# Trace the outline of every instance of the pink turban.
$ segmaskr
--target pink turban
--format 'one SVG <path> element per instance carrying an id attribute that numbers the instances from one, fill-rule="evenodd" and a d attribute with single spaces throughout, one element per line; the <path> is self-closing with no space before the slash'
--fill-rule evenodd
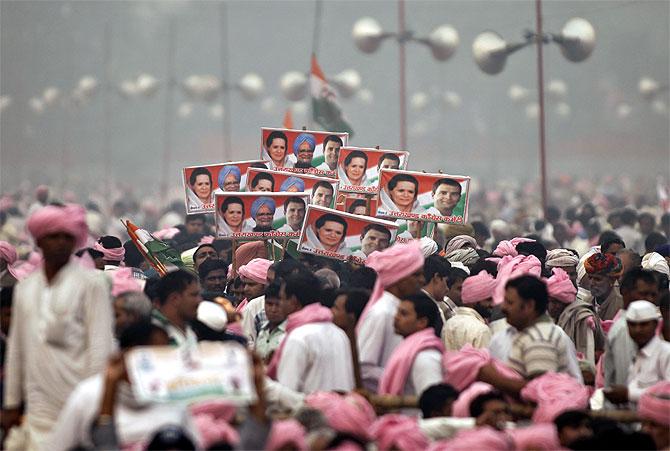
<path id="1" fill-rule="evenodd" d="M 0 260 L 3 260 L 9 265 L 13 264 L 17 259 L 17 253 L 15 248 L 11 244 L 6 241 L 0 241 Z"/>
<path id="2" fill-rule="evenodd" d="M 93 249 L 99 252 L 103 253 L 103 260 L 117 262 L 123 261 L 125 254 L 125 249 L 123 246 L 116 248 L 107 248 L 103 247 L 100 243 L 95 243 Z"/>
<path id="3" fill-rule="evenodd" d="M 544 423 L 522 428 L 507 430 L 507 434 L 511 437 L 514 443 L 514 448 L 521 450 L 529 450 L 550 451 L 562 449 L 558 435 L 557 430 L 555 425 L 551 423 Z"/>
<path id="4" fill-rule="evenodd" d="M 501 362 L 496 359 L 492 358 L 488 350 L 483 348 L 475 348 L 466 343 L 460 351 L 449 351 L 444 354 L 443 361 L 443 367 L 445 371 L 445 381 L 461 392 L 476 380 L 479 370 L 484 366 L 490 363 L 494 365 L 497 371 L 507 377 L 519 379 L 523 377 Z"/>
<path id="5" fill-rule="evenodd" d="M 643 419 L 652 421 L 660 425 L 670 427 L 670 381 L 660 381 L 643 392 L 638 402 L 638 415 Z"/>
<path id="6" fill-rule="evenodd" d="M 113 297 L 126 292 L 139 292 L 143 291 L 143 286 L 139 279 L 134 277 L 132 268 L 126 267 L 128 268 L 120 268 L 112 272 L 112 288 L 111 293 Z"/>
<path id="7" fill-rule="evenodd" d="M 396 244 L 382 251 L 376 251 L 370 254 L 366 260 L 365 264 L 377 272 L 377 278 L 370 299 L 365 308 L 358 322 L 359 325 L 372 307 L 379 299 L 382 295 L 384 290 L 388 287 L 419 270 L 424 266 L 424 258 L 420 245 L 417 240 L 413 240 L 409 243 L 403 244 Z"/>
<path id="8" fill-rule="evenodd" d="M 331 428 L 340 433 L 348 434 L 364 441 L 368 441 L 371 439 L 369 430 L 376 419 L 376 414 L 373 408 L 367 400 L 356 392 L 352 392 L 342 395 L 332 392 L 316 392 L 309 395 L 305 398 L 305 404 L 322 412 L 326 418 Z"/>
<path id="9" fill-rule="evenodd" d="M 501 241 L 493 252 L 492 254 L 495 256 L 502 257 L 509 256 L 514 257 L 518 255 L 518 251 L 516 249 L 516 245 L 523 242 L 531 242 L 536 241 L 531 239 L 519 237 L 516 237 L 509 241 L 505 240 Z"/>
<path id="10" fill-rule="evenodd" d="M 273 263 L 272 261 L 261 258 L 255 258 L 245 265 L 239 268 L 238 272 L 241 276 L 261 284 L 266 285 L 268 284 L 267 275 L 268 269 Z"/>
<path id="11" fill-rule="evenodd" d="M 519 255 L 514 257 L 508 256 L 503 257 L 498 264 L 497 285 L 494 291 L 493 300 L 496 305 L 502 304 L 504 300 L 505 288 L 508 281 L 517 277 L 529 274 L 540 278 L 541 272 L 541 263 L 534 255 L 525 256 Z"/>
<path id="12" fill-rule="evenodd" d="M 463 304 L 473 304 L 487 299 L 492 297 L 496 286 L 496 279 L 485 271 L 481 271 L 476 275 L 468 277 L 464 280 L 462 287 L 462 294 L 461 296 Z"/>
<path id="13" fill-rule="evenodd" d="M 27 228 L 36 241 L 47 235 L 55 233 L 65 233 L 74 237 L 76 241 L 76 248 L 79 249 L 85 245 L 88 232 L 84 208 L 79 205 L 73 204 L 69 204 L 63 207 L 49 205 L 38 210 L 30 216 L 27 222 Z"/>
<path id="14" fill-rule="evenodd" d="M 167 240 L 172 239 L 175 235 L 179 233 L 181 231 L 177 228 L 174 227 L 170 228 L 165 228 L 154 232 L 152 235 L 157 238 L 161 240 Z"/>
<path id="15" fill-rule="evenodd" d="M 200 437 L 200 443 L 203 449 L 209 449 L 212 445 L 223 442 L 233 446 L 237 445 L 240 439 L 238 431 L 227 422 L 216 418 L 208 414 L 200 414 L 193 417 L 193 422 Z"/>
<path id="16" fill-rule="evenodd" d="M 504 432 L 500 432 L 489 426 L 483 426 L 472 429 L 468 429 L 460 431 L 451 439 L 434 443 L 427 451 L 474 451 L 478 450 L 497 451 L 510 451 L 514 449 L 512 441 Z"/>
<path id="17" fill-rule="evenodd" d="M 372 426 L 370 431 L 377 444 L 377 448 L 381 451 L 387 451 L 392 449 L 407 450 L 415 450 L 426 449 L 429 444 L 429 440 L 422 432 L 417 422 L 416 418 L 398 414 L 388 414 L 379 418 Z"/>
<path id="18" fill-rule="evenodd" d="M 459 396 L 452 406 L 452 416 L 457 417 L 470 417 L 470 405 L 472 401 L 480 395 L 493 391 L 494 387 L 487 383 L 481 382 L 475 382 L 459 394 Z"/>
<path id="19" fill-rule="evenodd" d="M 445 254 L 449 254 L 454 251 L 459 249 L 470 248 L 477 249 L 477 244 L 476 240 L 472 237 L 468 235 L 458 235 L 451 239 L 447 244 L 445 248 Z"/>
<path id="20" fill-rule="evenodd" d="M 564 412 L 570 410 L 580 410 L 584 409 L 588 406 L 590 395 L 588 388 L 572 377 L 564 373 L 546 373 L 532 380 L 524 387 L 520 393 L 522 399 L 538 403 L 532 418 L 535 423 L 550 423 L 559 415 Z"/>
<path id="21" fill-rule="evenodd" d="M 566 304 L 569 304 L 575 301 L 577 293 L 577 289 L 573 284 L 568 275 L 563 269 L 557 267 L 552 270 L 553 275 L 545 280 L 548 292 L 548 296 Z"/>
<path id="22" fill-rule="evenodd" d="M 308 449 L 305 440 L 306 430 L 297 420 L 293 419 L 286 419 L 288 420 L 274 421 L 265 447 L 265 451 L 276 451 L 286 447 L 295 448 L 301 451 Z"/>
<path id="23" fill-rule="evenodd" d="M 225 400 L 209 400 L 207 401 L 198 402 L 189 406 L 189 409 L 192 415 L 196 416 L 197 415 L 206 414 L 211 416 L 218 420 L 222 420 L 226 422 L 230 422 L 235 418 L 237 410 L 236 406 Z"/>

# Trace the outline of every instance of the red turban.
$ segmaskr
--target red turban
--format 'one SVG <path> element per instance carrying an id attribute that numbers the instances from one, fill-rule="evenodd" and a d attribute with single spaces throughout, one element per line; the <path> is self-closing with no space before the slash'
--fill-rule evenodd
<path id="1" fill-rule="evenodd" d="M 623 266 L 621 260 L 617 257 L 611 254 L 595 253 L 585 261 L 584 266 L 587 274 L 591 275 L 595 274 L 608 276 L 614 278 L 618 278 L 623 273 Z"/>

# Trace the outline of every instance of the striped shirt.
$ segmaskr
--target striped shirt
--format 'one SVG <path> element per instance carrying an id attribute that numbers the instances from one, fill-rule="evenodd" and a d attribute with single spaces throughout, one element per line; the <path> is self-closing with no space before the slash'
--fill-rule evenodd
<path id="1" fill-rule="evenodd" d="M 508 358 L 508 362 L 511 367 L 526 378 L 537 376 L 547 372 L 562 372 L 569 373 L 568 350 L 563 340 L 560 328 L 554 324 L 549 316 L 541 315 L 534 324 L 522 330 L 514 340 Z"/>

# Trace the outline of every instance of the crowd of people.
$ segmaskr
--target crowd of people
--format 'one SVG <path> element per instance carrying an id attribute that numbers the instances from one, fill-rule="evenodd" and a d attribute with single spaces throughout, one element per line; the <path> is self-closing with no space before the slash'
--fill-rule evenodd
<path id="1" fill-rule="evenodd" d="M 56 199 L 45 185 L 36 188 L 34 200 L 17 192 L 0 197 L 0 290 L 2 321 L 2 436 L 5 449 L 266 449 L 270 450 L 343 449 L 417 450 L 496 449 L 670 449 L 670 212 L 649 196 L 630 199 L 609 188 L 622 182 L 609 180 L 598 186 L 560 181 L 552 192 L 559 207 L 549 206 L 541 219 L 529 213 L 523 193 L 516 197 L 473 187 L 470 223 L 437 225 L 433 234 L 369 253 L 364 265 L 306 254 L 279 252 L 271 241 L 235 242 L 214 238 L 212 215 L 184 215 L 183 205 L 173 205 L 161 212 L 118 200 L 107 213 L 90 201 L 84 208 L 68 199 Z M 236 405 L 225 399 L 175 403 L 141 401 L 130 382 L 124 356 L 138 346 L 197 347 L 201 341 L 226 341 L 248 349 L 257 399 L 251 405 Z M 117 219 L 130 217 L 181 254 L 181 265 L 162 275 L 145 258 Z"/>

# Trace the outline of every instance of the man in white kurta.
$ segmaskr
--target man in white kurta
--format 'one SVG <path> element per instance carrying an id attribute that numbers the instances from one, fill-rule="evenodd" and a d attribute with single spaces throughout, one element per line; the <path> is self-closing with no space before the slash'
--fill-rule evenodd
<path id="1" fill-rule="evenodd" d="M 7 349 L 4 406 L 13 416 L 21 404 L 25 402 L 25 418 L 28 434 L 28 449 L 37 449 L 56 421 L 65 402 L 76 384 L 102 370 L 113 348 L 113 318 L 109 288 L 103 275 L 97 271 L 85 269 L 76 261 L 68 260 L 75 245 L 83 244 L 87 230 L 84 219 L 83 208 L 74 206 L 63 207 L 49 206 L 35 213 L 28 221 L 28 228 L 44 255 L 44 266 L 19 283 L 15 288 L 13 313 Z"/>

